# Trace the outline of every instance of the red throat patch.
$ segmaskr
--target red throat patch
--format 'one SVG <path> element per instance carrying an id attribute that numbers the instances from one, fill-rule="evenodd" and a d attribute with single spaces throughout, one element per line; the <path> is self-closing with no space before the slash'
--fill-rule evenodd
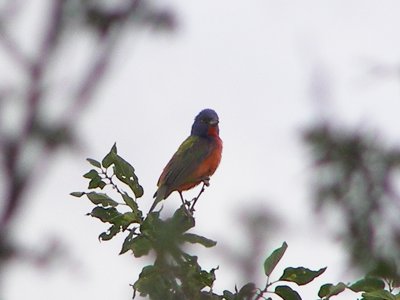
<path id="1" fill-rule="evenodd" d="M 219 133 L 218 126 L 209 126 L 207 134 L 210 136 L 219 136 Z"/>

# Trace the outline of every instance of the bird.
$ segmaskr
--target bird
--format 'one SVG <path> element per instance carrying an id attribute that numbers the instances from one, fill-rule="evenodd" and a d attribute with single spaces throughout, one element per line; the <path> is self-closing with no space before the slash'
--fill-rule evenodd
<path id="1" fill-rule="evenodd" d="M 222 154 L 223 143 L 219 135 L 219 118 L 216 112 L 212 109 L 203 109 L 195 118 L 191 130 L 191 134 L 183 142 L 162 171 L 157 184 L 158 188 L 153 197 L 155 199 L 149 211 L 151 213 L 159 202 L 169 197 L 172 192 L 177 191 L 181 198 L 184 208 L 186 204 L 183 198 L 182 192 L 193 188 L 203 182 L 203 188 L 199 195 L 203 192 L 204 186 L 208 186 L 210 177 L 214 174 L 220 163 Z M 195 203 L 199 196 L 198 196 L 192 206 L 191 211 Z"/>

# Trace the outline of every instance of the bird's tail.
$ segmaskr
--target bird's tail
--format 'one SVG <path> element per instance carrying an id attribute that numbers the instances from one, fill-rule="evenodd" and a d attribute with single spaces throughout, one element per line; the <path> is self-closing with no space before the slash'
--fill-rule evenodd
<path id="1" fill-rule="evenodd" d="M 165 199 L 165 195 L 167 190 L 166 186 L 160 186 L 156 192 L 153 197 L 155 198 L 155 199 L 148 213 L 151 213 L 154 209 L 158 203 L 164 199 Z"/>

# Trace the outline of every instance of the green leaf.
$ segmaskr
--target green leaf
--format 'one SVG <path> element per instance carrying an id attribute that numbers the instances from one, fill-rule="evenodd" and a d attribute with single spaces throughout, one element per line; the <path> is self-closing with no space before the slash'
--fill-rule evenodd
<path id="1" fill-rule="evenodd" d="M 131 249 L 133 241 L 133 236 L 135 235 L 135 231 L 133 230 L 131 230 L 127 237 L 125 239 L 122 246 L 120 253 L 119 253 L 120 255 L 127 252 L 127 251 Z"/>
<path id="2" fill-rule="evenodd" d="M 185 208 L 184 208 L 182 204 L 181 207 L 175 211 L 175 212 L 171 220 L 171 224 L 178 229 L 179 229 L 179 232 L 183 233 L 187 231 L 195 226 L 195 220 L 192 216 L 188 216 L 188 215 Z"/>
<path id="3" fill-rule="evenodd" d="M 243 286 L 240 290 L 238 294 L 238 298 L 241 299 L 252 299 L 255 294 L 256 291 L 256 287 L 254 283 L 247 283 L 247 284 Z"/>
<path id="4" fill-rule="evenodd" d="M 115 225 L 112 225 L 108 230 L 107 232 L 104 232 L 99 235 L 99 240 L 105 241 L 108 240 L 112 239 L 114 236 L 120 232 L 120 227 Z"/>
<path id="5" fill-rule="evenodd" d="M 74 192 L 70 193 L 70 195 L 76 197 L 80 197 L 86 194 L 84 193 L 86 192 Z"/>
<path id="6" fill-rule="evenodd" d="M 117 149 L 116 144 L 115 142 L 111 149 L 109 153 L 103 158 L 102 163 L 103 167 L 107 168 L 111 166 L 114 163 L 117 152 Z"/>
<path id="7" fill-rule="evenodd" d="M 396 300 L 396 296 L 393 295 L 389 292 L 385 290 L 374 290 L 376 291 L 367 292 L 362 294 L 362 298 L 363 297 L 367 300 Z"/>
<path id="8" fill-rule="evenodd" d="M 83 177 L 88 179 L 92 179 L 99 176 L 99 175 L 98 171 L 97 171 L 93 169 L 91 169 L 91 170 L 83 175 Z"/>
<path id="9" fill-rule="evenodd" d="M 376 290 L 383 290 L 385 287 L 385 283 L 380 279 L 373 277 L 366 277 L 356 282 L 349 287 L 352 291 L 357 292 L 362 292 L 360 291 L 366 292 L 370 292 Z"/>
<path id="10" fill-rule="evenodd" d="M 214 293 L 211 291 L 201 291 L 200 294 L 199 299 L 204 300 L 220 300 L 227 299 L 219 295 Z"/>
<path id="11" fill-rule="evenodd" d="M 114 207 L 118 205 L 118 203 L 112 199 L 106 194 L 102 193 L 90 192 L 91 193 L 86 193 L 86 195 L 93 204 L 98 205 L 100 204 L 101 205 L 104 207 L 110 206 Z"/>
<path id="12" fill-rule="evenodd" d="M 321 268 L 321 269 L 317 271 L 313 271 L 309 269 L 302 267 L 295 268 L 289 267 L 285 269 L 283 274 L 280 278 L 280 280 L 286 281 L 293 282 L 299 285 L 304 285 L 310 282 L 320 275 L 325 272 L 326 268 Z"/>
<path id="13" fill-rule="evenodd" d="M 236 297 L 235 296 L 233 293 L 227 290 L 224 290 L 223 293 L 224 298 L 227 300 L 235 300 Z"/>
<path id="14" fill-rule="evenodd" d="M 209 248 L 214 246 L 218 243 L 210 239 L 191 233 L 186 233 L 184 234 L 183 235 L 183 240 L 190 243 L 197 243 L 202 245 L 207 248 Z"/>
<path id="15" fill-rule="evenodd" d="M 139 185 L 137 176 L 136 176 L 134 167 L 121 157 L 117 155 L 115 155 L 114 164 L 115 168 L 114 172 L 118 179 L 122 182 L 128 185 L 132 191 L 135 195 L 136 198 L 140 198 L 143 194 L 143 190 L 142 186 Z"/>
<path id="16" fill-rule="evenodd" d="M 135 257 L 140 257 L 148 254 L 151 249 L 152 249 L 152 245 L 150 241 L 146 238 L 143 236 L 137 236 L 131 241 L 129 249 L 132 250 L 133 253 Z"/>
<path id="17" fill-rule="evenodd" d="M 131 208 L 133 212 L 137 212 L 139 211 L 138 206 L 135 200 L 131 197 L 125 192 L 122 195 L 123 199 L 125 203 L 126 204 Z"/>
<path id="18" fill-rule="evenodd" d="M 98 167 L 96 168 L 101 168 L 101 163 L 96 160 L 89 158 L 87 158 L 87 161 L 93 166 Z"/>
<path id="19" fill-rule="evenodd" d="M 154 238 L 155 233 L 158 232 L 158 229 L 165 228 L 164 223 L 159 217 L 159 212 L 151 212 L 153 213 L 148 214 L 142 223 L 141 222 L 140 229 L 141 233 L 151 237 Z"/>
<path id="20" fill-rule="evenodd" d="M 101 221 L 106 223 L 110 223 L 114 224 L 121 215 L 114 207 L 106 208 L 104 208 L 100 206 L 96 206 L 89 215 L 96 218 L 100 219 Z"/>
<path id="21" fill-rule="evenodd" d="M 90 180 L 88 187 L 88 189 L 94 189 L 99 188 L 103 189 L 106 184 L 98 174 L 97 176 Z"/>
<path id="22" fill-rule="evenodd" d="M 213 269 L 209 272 L 208 272 L 204 270 L 201 270 L 198 275 L 197 273 L 196 279 L 203 285 L 208 287 L 212 287 L 213 283 L 214 282 L 216 278 L 214 273 L 215 269 Z"/>
<path id="23" fill-rule="evenodd" d="M 345 290 L 347 286 L 342 282 L 341 282 L 336 285 L 330 284 L 330 283 L 322 285 L 319 290 L 318 295 L 321 298 L 328 299 L 331 297 L 339 294 Z"/>
<path id="24" fill-rule="evenodd" d="M 264 265 L 264 271 L 266 276 L 270 276 L 272 272 L 283 256 L 288 246 L 286 242 L 283 242 L 282 246 L 279 248 L 273 251 L 271 255 L 265 260 Z"/>
<path id="25" fill-rule="evenodd" d="M 135 173 L 135 169 L 125 160 L 117 154 L 116 144 L 114 144 L 109 153 L 103 158 L 102 163 L 103 167 L 107 168 L 114 164 L 114 173 L 117 178 L 122 182 L 129 186 L 136 198 L 142 197 L 144 192 L 143 187 L 139 184 L 138 179 Z"/>
<path id="26" fill-rule="evenodd" d="M 179 262 L 178 259 L 177 264 L 178 262 L 177 269 L 180 270 L 175 273 L 180 280 L 181 280 L 183 289 L 188 297 L 187 299 L 202 299 L 204 298 L 196 296 L 203 288 L 207 287 L 211 288 L 213 283 L 215 279 L 214 268 L 210 272 L 201 269 L 201 267 L 198 263 L 198 257 L 189 255 L 185 253 L 178 251 L 171 255 L 182 255 L 184 259 Z M 182 299 L 182 297 L 178 297 L 178 299 Z M 167 274 L 168 278 L 171 276 Z M 165 299 L 164 297 L 161 299 Z"/>
<path id="27" fill-rule="evenodd" d="M 119 219 L 119 223 L 123 230 L 127 229 L 129 225 L 130 225 L 133 223 L 140 223 L 141 221 L 141 217 L 137 213 L 131 212 L 126 212 L 121 215 L 121 219 Z"/>
<path id="28" fill-rule="evenodd" d="M 138 280 L 134 284 L 133 288 L 139 292 L 141 297 L 150 296 L 146 298 L 153 299 L 160 299 L 171 300 L 174 298 L 171 294 L 172 289 L 175 285 L 170 281 L 175 278 L 168 278 L 164 270 L 156 266 L 152 265 L 148 265 L 143 268 L 140 274 Z M 166 295 L 170 295 L 171 296 L 166 298 Z"/>
<path id="29" fill-rule="evenodd" d="M 283 285 L 284 286 L 280 285 L 282 286 L 277 286 L 275 289 L 275 293 L 285 300 L 301 300 L 301 298 L 299 294 L 291 288 L 289 286 Z"/>

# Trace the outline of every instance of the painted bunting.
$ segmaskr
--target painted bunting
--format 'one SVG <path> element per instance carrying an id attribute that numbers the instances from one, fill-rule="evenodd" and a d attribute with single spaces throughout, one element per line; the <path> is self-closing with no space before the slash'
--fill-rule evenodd
<path id="1" fill-rule="evenodd" d="M 214 174 L 220 162 L 223 147 L 222 142 L 219 136 L 219 119 L 217 113 L 211 109 L 204 109 L 196 116 L 192 126 L 190 135 L 181 145 L 165 167 L 157 183 L 158 188 L 154 196 L 155 200 L 149 212 L 153 211 L 156 205 L 161 201 L 167 198 L 172 192 L 177 191 L 179 192 L 182 202 L 185 205 L 182 192 L 190 189 L 202 183 L 208 186 L 210 176 Z"/>

